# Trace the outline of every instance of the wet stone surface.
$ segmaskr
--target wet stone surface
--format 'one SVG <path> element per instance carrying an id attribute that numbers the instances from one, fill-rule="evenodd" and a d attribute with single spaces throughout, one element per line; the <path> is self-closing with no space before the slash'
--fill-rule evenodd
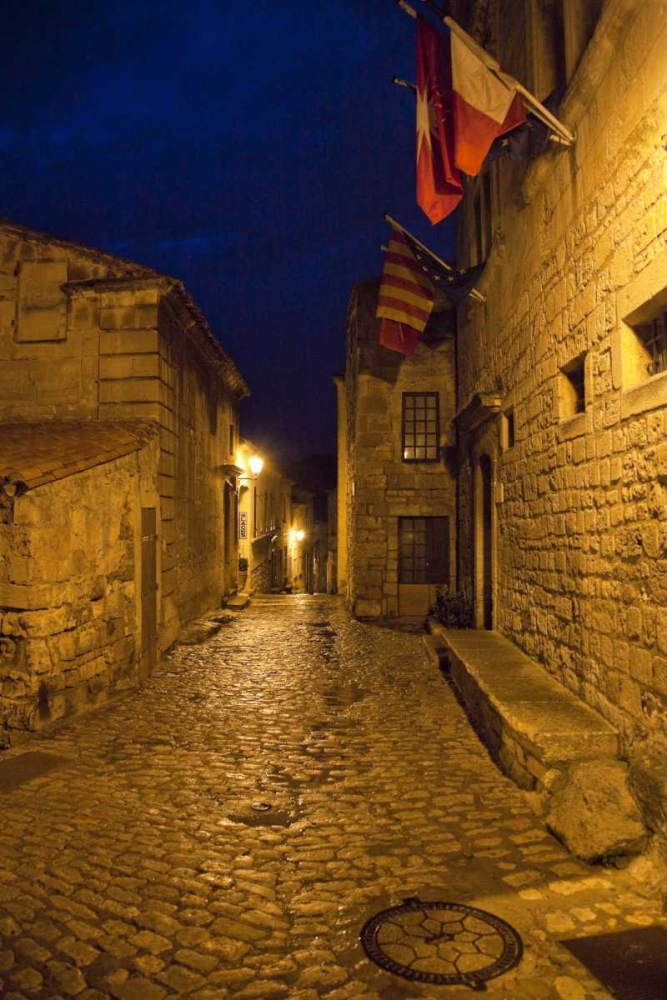
<path id="1" fill-rule="evenodd" d="M 526 951 L 518 968 L 488 983 L 488 995 L 506 1000 L 600 1000 L 608 996 L 558 940 L 660 923 L 660 901 L 642 897 L 627 872 L 587 867 L 574 861 L 533 816 L 523 794 L 495 769 L 442 677 L 426 658 L 420 635 L 352 623 L 334 598 L 285 596 L 260 598 L 217 632 L 201 628 L 202 642 L 179 647 L 142 690 L 1 757 L 3 767 L 26 751 L 57 755 L 58 767 L 0 791 L 0 992 L 7 999 L 77 997 L 86 1000 L 161 1000 L 168 997 L 315 1000 L 399 1000 L 406 997 L 470 998 L 466 987 L 435 987 L 404 981 L 372 965 L 360 946 L 359 932 L 370 916 L 409 897 L 466 903 L 498 915 L 521 933 Z"/>

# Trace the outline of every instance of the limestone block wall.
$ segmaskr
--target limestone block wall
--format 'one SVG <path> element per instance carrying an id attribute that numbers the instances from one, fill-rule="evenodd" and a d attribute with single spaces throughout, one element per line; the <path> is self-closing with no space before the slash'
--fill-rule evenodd
<path id="1" fill-rule="evenodd" d="M 268 593 L 271 591 L 270 552 L 270 536 L 266 535 L 252 545 L 252 558 L 250 574 L 250 584 L 253 591 L 259 593 Z"/>
<path id="2" fill-rule="evenodd" d="M 171 301 L 162 301 L 159 314 L 160 350 L 164 354 L 173 383 L 169 390 L 169 404 L 161 421 L 161 447 L 160 490 L 165 511 L 164 546 L 165 568 L 163 579 L 166 622 L 172 607 L 182 622 L 202 614 L 220 603 L 223 595 L 235 589 L 237 576 L 237 551 L 224 536 L 223 490 L 225 477 L 223 465 L 234 463 L 238 437 L 238 400 L 231 397 L 218 373 L 214 359 L 208 356 L 199 338 L 188 332 Z M 236 510 L 228 512 L 228 517 L 235 522 Z"/>
<path id="3" fill-rule="evenodd" d="M 594 35 L 571 81 L 558 115 L 577 133 L 571 150 L 549 153 L 527 167 L 500 161 L 492 171 L 493 247 L 480 288 L 487 297 L 484 309 L 472 305 L 460 311 L 458 372 L 460 409 L 481 389 L 500 388 L 505 413 L 513 412 L 514 443 L 502 414 L 486 433 L 496 475 L 496 626 L 620 729 L 629 745 L 667 730 L 667 372 L 651 376 L 637 366 L 632 325 L 648 307 L 667 309 L 667 59 L 667 9 L 661 0 L 607 0 Z M 461 481 L 462 571 L 473 591 L 471 481 L 469 475 Z M 575 359 L 584 365 L 585 410 L 577 414 L 568 411 L 566 371 Z M 467 199 L 461 236 L 463 254 L 472 243 L 474 228 L 472 197 Z"/>
<path id="4" fill-rule="evenodd" d="M 63 283 L 128 274 L 128 264 L 109 255 L 78 252 L 72 244 L 40 237 L 35 233 L 27 240 L 25 230 L 4 223 L 0 228 L 0 420 L 59 418 L 97 416 L 98 323 L 87 316 L 72 315 L 69 302 L 62 290 Z"/>
<path id="5" fill-rule="evenodd" d="M 439 393 L 441 450 L 455 445 L 455 432 L 451 422 L 455 411 L 453 331 L 444 332 L 442 316 L 435 316 L 411 359 L 378 347 L 375 313 L 378 282 L 369 282 L 356 286 L 348 316 L 348 341 L 345 395 L 347 410 L 347 519 L 348 553 L 347 600 L 353 612 L 361 617 L 391 617 L 399 614 L 398 587 L 398 521 L 401 516 L 448 516 L 450 520 L 450 548 L 453 576 L 455 547 L 456 481 L 443 459 L 435 463 L 407 463 L 402 461 L 402 404 L 404 392 L 435 392 Z"/>
<path id="6" fill-rule="evenodd" d="M 5 500 L 0 519 L 0 743 L 7 742 L 8 731 L 32 730 L 68 714 L 103 702 L 109 695 L 137 684 L 140 678 L 140 611 L 137 572 L 140 544 L 140 509 L 143 495 L 155 495 L 159 445 L 154 440 L 139 451 Z"/>
<path id="7" fill-rule="evenodd" d="M 223 595 L 235 587 L 235 556 L 224 540 L 223 498 L 224 464 L 233 464 L 238 434 L 238 400 L 229 393 L 219 373 L 220 363 L 185 311 L 179 297 L 162 280 L 140 278 L 71 286 L 72 324 L 99 325 L 99 417 L 111 419 L 140 418 L 155 421 L 160 427 L 159 487 L 161 512 L 161 552 L 162 556 L 160 649 L 165 649 L 176 639 L 180 625 L 218 605 Z"/>
<path id="8" fill-rule="evenodd" d="M 234 490 L 228 491 L 227 509 L 223 509 L 225 466 L 233 465 L 238 438 L 238 401 L 247 390 L 233 364 L 214 341 L 204 319 L 178 283 L 131 262 L 3 223 L 0 227 L 0 420 L 50 418 L 149 419 L 160 427 L 159 491 L 161 520 L 160 649 L 164 650 L 176 640 L 180 625 L 220 604 L 221 598 L 236 587 L 236 563 Z"/>
<path id="9" fill-rule="evenodd" d="M 282 587 L 286 577 L 285 559 L 283 552 L 289 544 L 289 528 L 291 520 L 291 481 L 270 458 L 260 453 L 253 443 L 244 439 L 237 453 L 239 466 L 245 471 L 240 479 L 239 504 L 240 515 L 243 521 L 243 532 L 239 542 L 239 555 L 248 559 L 249 588 L 258 593 L 269 593 L 274 585 Z M 264 462 L 260 472 L 254 476 L 249 465 L 252 456 L 260 456 Z M 274 581 L 272 581 L 272 558 L 274 567 Z"/>

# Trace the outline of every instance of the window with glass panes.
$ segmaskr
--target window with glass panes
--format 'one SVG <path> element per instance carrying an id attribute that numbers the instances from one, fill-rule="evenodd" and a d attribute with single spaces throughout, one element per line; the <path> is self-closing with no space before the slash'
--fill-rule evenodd
<path id="1" fill-rule="evenodd" d="M 436 461 L 438 456 L 439 420 L 438 393 L 403 393 L 402 445 L 403 461 Z"/>
<path id="2" fill-rule="evenodd" d="M 426 583 L 441 584 L 447 583 L 449 579 L 449 519 L 445 517 L 399 517 L 399 584 L 422 584 Z"/>

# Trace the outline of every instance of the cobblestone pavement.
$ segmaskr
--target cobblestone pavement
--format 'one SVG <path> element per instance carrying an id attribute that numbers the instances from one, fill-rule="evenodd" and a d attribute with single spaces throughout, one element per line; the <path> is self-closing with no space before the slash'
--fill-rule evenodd
<path id="1" fill-rule="evenodd" d="M 609 997 L 559 943 L 559 939 L 659 922 L 659 905 L 637 894 L 627 872 L 588 868 L 573 861 L 533 816 L 522 793 L 495 769 L 438 670 L 425 658 L 422 637 L 349 621 L 336 598 L 256 597 L 251 606 L 201 644 L 179 646 L 143 689 L 3 756 L 1 769 L 26 752 L 56 755 L 53 769 L 0 793 L 0 990 L 8 1000 L 75 996 L 84 1000 L 159 1000 L 163 997 L 316 1000 L 400 1000 L 411 996 L 460 1000 L 472 996 L 468 987 L 413 984 L 375 967 L 360 948 L 359 931 L 369 916 L 408 897 L 469 903 L 508 920 L 524 937 L 525 953 L 518 967 L 488 983 L 488 996 L 510 1000 L 598 1000 Z"/>

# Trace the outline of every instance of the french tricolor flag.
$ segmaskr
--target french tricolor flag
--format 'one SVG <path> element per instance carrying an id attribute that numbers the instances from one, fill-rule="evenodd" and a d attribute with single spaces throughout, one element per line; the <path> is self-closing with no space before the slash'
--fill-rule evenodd
<path id="1" fill-rule="evenodd" d="M 526 117 L 522 98 L 517 91 L 518 82 L 507 74 L 492 72 L 486 63 L 450 29 L 449 33 L 450 43 L 452 101 L 452 120 L 454 132 L 455 166 L 471 177 L 478 174 L 493 142 L 496 138 L 526 121 Z"/>

